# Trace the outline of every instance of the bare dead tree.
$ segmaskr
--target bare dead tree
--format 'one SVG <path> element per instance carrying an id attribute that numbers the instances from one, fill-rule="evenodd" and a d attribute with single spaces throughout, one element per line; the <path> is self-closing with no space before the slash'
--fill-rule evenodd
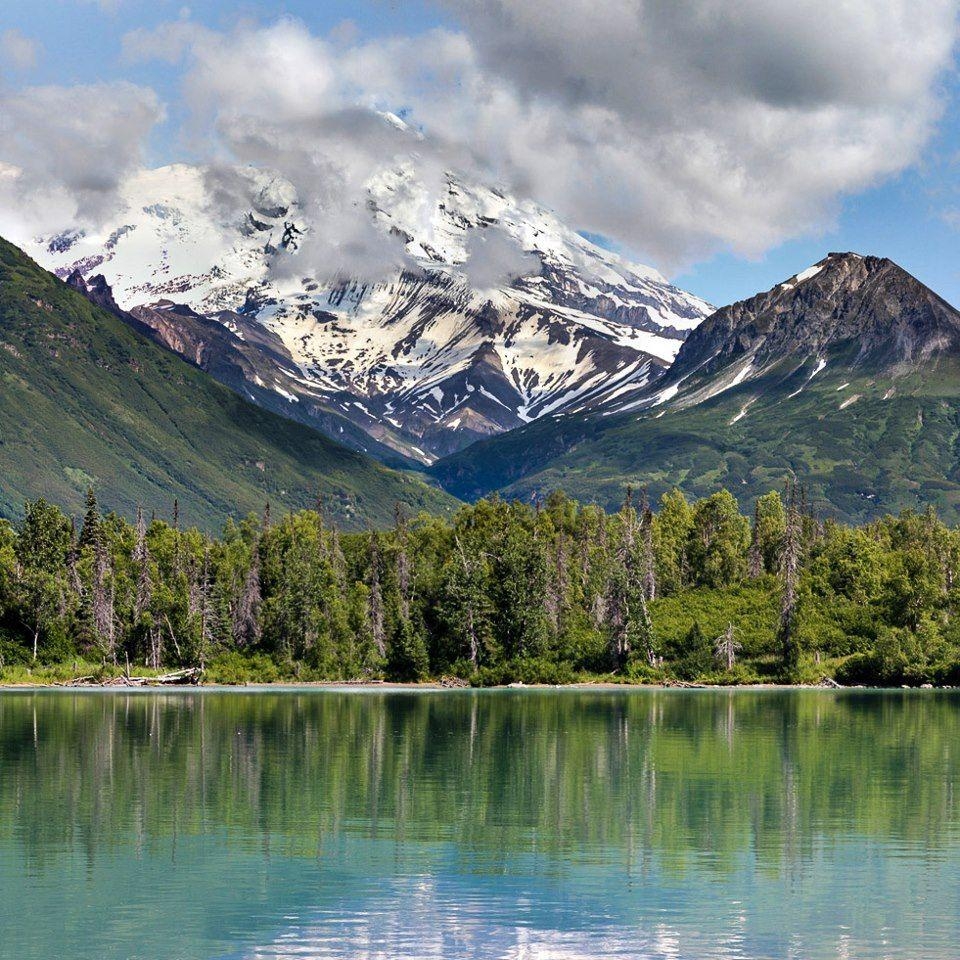
<path id="1" fill-rule="evenodd" d="M 466 586 L 466 600 L 464 614 L 466 632 L 468 640 L 469 660 L 474 667 L 478 664 L 480 650 L 480 641 L 477 629 L 477 613 L 474 602 L 472 585 L 475 572 L 475 561 L 470 560 L 459 536 L 454 536 L 464 574 L 464 582 Z"/>
<path id="2" fill-rule="evenodd" d="M 789 666 L 795 663 L 798 651 L 796 634 L 797 625 L 798 586 L 802 547 L 802 517 L 799 507 L 795 480 L 790 484 L 786 522 L 781 559 L 781 573 L 782 587 L 780 617 L 778 633 L 784 664 Z"/>
<path id="3" fill-rule="evenodd" d="M 200 618 L 200 628 L 198 656 L 198 664 L 201 670 L 205 670 L 207 653 L 212 643 L 213 637 L 214 613 L 212 601 L 212 585 L 210 573 L 210 546 L 208 541 L 205 545 L 201 577 L 199 612 Z"/>
<path id="4" fill-rule="evenodd" d="M 374 530 L 370 538 L 368 584 L 369 588 L 368 603 L 368 618 L 371 632 L 378 655 L 382 658 L 386 656 L 386 635 L 384 619 L 384 607 L 381 586 L 379 536 Z"/>
<path id="5" fill-rule="evenodd" d="M 726 629 L 714 642 L 714 652 L 717 660 L 721 662 L 728 672 L 732 670 L 735 663 L 737 653 L 742 649 L 742 645 L 735 640 L 735 630 L 733 624 L 729 623 Z"/>
<path id="6" fill-rule="evenodd" d="M 91 609 L 94 632 L 106 658 L 116 663 L 115 625 L 114 610 L 114 595 L 112 582 L 110 556 L 102 539 L 95 543 L 94 572 L 91 600 Z"/>
<path id="7" fill-rule="evenodd" d="M 138 505 L 136 525 L 136 538 L 132 558 L 137 570 L 137 582 L 133 613 L 135 622 L 139 620 L 149 607 L 152 597 L 152 584 L 150 574 L 150 557 L 149 550 L 146 540 L 146 525 L 142 509 Z"/>
<path id="8" fill-rule="evenodd" d="M 412 599 L 412 586 L 411 565 L 408 548 L 408 529 L 402 506 L 398 501 L 395 506 L 395 526 L 397 541 L 397 551 L 395 565 L 395 569 L 400 600 L 401 614 L 404 619 L 409 619 Z"/>
<path id="9" fill-rule="evenodd" d="M 256 642 L 260 635 L 259 612 L 261 600 L 260 566 L 259 545 L 255 543 L 252 549 L 251 561 L 244 584 L 234 610 L 232 630 L 235 643 L 240 648 Z"/>
<path id="10" fill-rule="evenodd" d="M 646 490 L 644 490 L 640 524 L 642 549 L 641 562 L 643 581 L 643 590 L 646 600 L 652 601 L 656 599 L 657 587 L 653 541 L 653 514 L 647 498 Z"/>

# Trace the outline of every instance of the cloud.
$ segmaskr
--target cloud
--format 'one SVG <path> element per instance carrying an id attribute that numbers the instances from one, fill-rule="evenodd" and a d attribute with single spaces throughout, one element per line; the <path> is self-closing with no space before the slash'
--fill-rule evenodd
<path id="1" fill-rule="evenodd" d="M 37 41 L 26 36 L 20 31 L 14 28 L 0 31 L 0 67 L 8 66 L 16 70 L 23 71 L 33 68 L 37 62 L 40 48 Z"/>
<path id="2" fill-rule="evenodd" d="M 124 50 L 128 62 L 157 57 L 184 65 L 184 98 L 191 112 L 190 143 L 201 154 L 269 167 L 291 178 L 303 202 L 325 223 L 335 248 L 334 229 L 347 231 L 337 257 L 362 247 L 370 267 L 385 252 L 358 226 L 367 180 L 377 171 L 415 155 L 427 185 L 439 184 L 444 166 L 487 177 L 547 204 L 576 229 L 601 233 L 672 268 L 724 247 L 752 256 L 787 238 L 824 228 L 840 200 L 916 163 L 943 109 L 938 85 L 952 58 L 957 29 L 956 0 L 712 0 L 444 0 L 459 28 L 361 41 L 349 29 L 321 38 L 293 19 L 217 33 L 186 20 L 127 36 Z M 384 111 L 403 112 L 409 127 L 382 123 Z"/>
<path id="3" fill-rule="evenodd" d="M 465 263 L 460 268 L 475 290 L 486 290 L 527 275 L 537 275 L 540 270 L 540 262 L 536 255 L 524 251 L 515 239 L 496 227 L 491 227 L 481 231 L 473 231 L 468 238 Z"/>
<path id="4" fill-rule="evenodd" d="M 448 0 L 447 6 L 461 19 L 477 59 L 476 76 L 487 97 L 475 96 L 477 108 L 458 118 L 473 127 L 476 146 L 526 174 L 532 190 L 583 229 L 596 230 L 675 262 L 724 245 L 753 255 L 789 236 L 816 229 L 828 221 L 838 196 L 862 189 L 915 163 L 941 112 L 937 83 L 951 60 L 958 25 L 955 0 L 753 0 L 549 0 L 533 5 L 520 0 Z M 444 113 L 447 136 L 459 135 Z"/>
<path id="5" fill-rule="evenodd" d="M 163 108 L 153 90 L 124 82 L 69 86 L 35 86 L 0 94 L 0 164 L 16 173 L 18 208 L 35 207 L 54 201 L 57 208 L 72 204 L 75 219 L 95 223 L 111 213 L 121 179 L 142 165 L 144 143 L 153 126 L 163 117 Z"/>

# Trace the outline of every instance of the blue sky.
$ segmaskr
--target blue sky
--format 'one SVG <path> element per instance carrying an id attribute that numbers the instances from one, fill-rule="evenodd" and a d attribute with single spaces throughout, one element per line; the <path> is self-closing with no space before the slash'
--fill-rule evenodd
<path id="1" fill-rule="evenodd" d="M 678 268 L 667 271 L 676 283 L 719 305 L 765 289 L 834 250 L 852 250 L 892 257 L 951 302 L 960 305 L 960 186 L 957 181 L 960 140 L 956 77 L 951 60 L 936 78 L 934 94 L 943 110 L 932 136 L 923 140 L 911 162 L 892 172 L 881 171 L 866 184 L 817 192 L 816 201 L 824 208 L 813 225 L 767 224 L 773 242 L 759 242 L 760 250 L 744 250 L 743 230 L 732 243 L 713 242 L 716 252 L 697 253 L 702 240 L 693 236 Z M 315 2 L 292 0 L 286 2 L 206 0 L 184 3 L 177 0 L 5 0 L 0 18 L 0 32 L 11 29 L 39 42 L 35 66 L 6 69 L 0 91 L 36 84 L 70 85 L 123 79 L 154 89 L 165 105 L 168 117 L 149 137 L 146 160 L 154 165 L 177 159 L 201 159 L 180 133 L 187 114 L 181 95 L 182 67 L 159 61 L 125 61 L 121 55 L 123 37 L 132 30 L 150 28 L 181 19 L 229 33 L 243 19 L 267 25 L 284 15 L 298 18 L 312 34 L 325 37 L 348 21 L 357 40 L 417 36 L 439 26 L 456 33 L 467 25 L 483 43 L 483 27 L 474 14 L 461 16 L 457 5 L 413 2 Z M 606 208 L 595 217 L 589 205 L 575 204 L 559 211 L 572 227 L 611 237 L 610 244 L 657 266 L 664 266 L 658 251 L 675 240 L 645 243 L 644 226 L 628 227 L 617 237 L 617 218 Z M 759 181 L 753 201 L 763 204 L 763 186 Z"/>
<path id="2" fill-rule="evenodd" d="M 897 262 L 954 305 L 960 305 L 960 219 L 951 223 L 951 212 L 960 207 L 960 168 L 956 159 L 960 143 L 955 99 L 939 135 L 930 149 L 927 162 L 858 195 L 842 198 L 836 223 L 824 232 L 783 243 L 756 260 L 740 258 L 724 252 L 675 275 L 672 280 L 719 305 L 764 290 L 832 251 L 850 251 L 887 257 Z"/>

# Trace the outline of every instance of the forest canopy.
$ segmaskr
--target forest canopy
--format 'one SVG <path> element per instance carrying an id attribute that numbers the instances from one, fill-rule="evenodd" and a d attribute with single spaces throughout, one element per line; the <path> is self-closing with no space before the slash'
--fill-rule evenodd
<path id="1" fill-rule="evenodd" d="M 799 488 L 759 496 L 751 516 L 742 515 L 734 497 L 725 489 L 691 503 L 676 489 L 650 505 L 642 493 L 628 496 L 617 513 L 577 504 L 558 491 L 536 505 L 489 499 L 462 508 L 452 519 L 397 514 L 392 529 L 343 534 L 318 507 L 272 519 L 269 512 L 228 524 L 217 539 L 168 519 L 103 515 L 91 490 L 84 517 L 75 519 L 42 499 L 27 503 L 21 523 L 0 522 L 0 680 L 61 679 L 92 668 L 98 675 L 197 667 L 206 681 L 419 680 L 453 677 L 478 685 L 576 681 L 723 683 L 838 681 L 845 684 L 910 685 L 960 683 L 960 594 L 954 579 L 960 557 L 960 531 L 945 526 L 932 511 L 891 516 L 857 527 L 818 519 Z"/>

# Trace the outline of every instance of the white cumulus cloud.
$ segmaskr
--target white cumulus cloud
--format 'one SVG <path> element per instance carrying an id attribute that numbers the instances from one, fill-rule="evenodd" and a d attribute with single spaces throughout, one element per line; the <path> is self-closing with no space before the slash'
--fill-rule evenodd
<path id="1" fill-rule="evenodd" d="M 414 160 L 425 210 L 440 199 L 446 168 L 487 179 L 550 206 L 575 229 L 603 234 L 671 269 L 724 248 L 752 256 L 786 239 L 828 226 L 839 201 L 917 163 L 943 112 L 941 84 L 951 66 L 957 32 L 958 0 L 542 0 L 441 0 L 454 27 L 366 40 L 350 24 L 321 37 L 293 18 L 214 31 L 184 16 L 157 29 L 136 31 L 124 39 L 126 63 L 160 58 L 181 74 L 185 126 L 177 135 L 220 176 L 231 163 L 260 166 L 288 178 L 312 222 L 323 226 L 305 242 L 302 260 L 371 274 L 403 263 L 402 244 L 371 229 L 367 202 L 370 177 Z M 0 161 L 14 165 L 39 188 L 65 190 L 88 217 L 100 213 L 117 182 L 139 162 L 145 137 L 163 111 L 152 92 L 127 84 L 100 84 L 97 89 L 49 87 L 0 95 Z M 513 258 L 513 252 L 494 244 L 471 251 L 490 266 Z M 242 207 L 233 182 L 214 192 Z M 395 113 L 407 122 L 386 122 Z"/>
<path id="2" fill-rule="evenodd" d="M 673 267 L 724 247 L 749 255 L 829 223 L 839 197 L 862 190 L 916 163 L 942 112 L 939 84 L 952 59 L 957 27 L 957 0 L 740 0 L 540 0 L 445 0 L 460 29 L 360 41 L 351 30 L 320 38 L 294 19 L 219 33 L 182 21 L 127 37 L 127 58 L 160 57 L 185 64 L 184 95 L 194 114 L 193 138 L 217 131 L 207 150 L 277 167 L 323 210 L 360 204 L 363 184 L 372 171 L 415 149 L 422 161 L 477 170 L 549 205 L 577 229 L 601 233 Z M 425 139 L 413 145 L 410 132 L 371 122 L 377 111 L 400 110 Z"/>

